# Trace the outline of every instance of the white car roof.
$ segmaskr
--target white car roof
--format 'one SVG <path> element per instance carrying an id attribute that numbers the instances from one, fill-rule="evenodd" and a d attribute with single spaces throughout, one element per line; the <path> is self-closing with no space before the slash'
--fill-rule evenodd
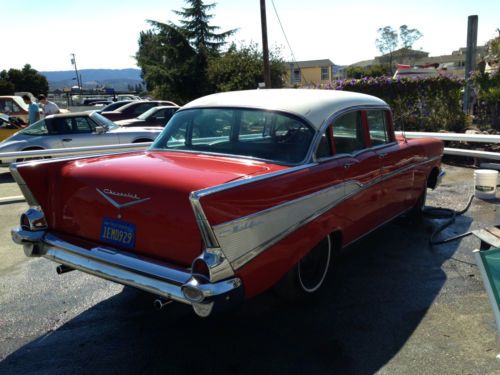
<path id="1" fill-rule="evenodd" d="M 384 107 L 388 108 L 388 105 L 382 100 L 373 96 L 358 93 L 342 91 L 317 89 L 263 89 L 261 90 L 254 90 L 227 92 L 209 95 L 192 101 L 184 106 L 182 110 L 190 108 L 205 107 L 226 107 L 257 108 L 261 109 L 283 111 L 301 116 L 308 120 L 316 129 L 320 128 L 324 121 L 334 113 L 353 107 L 353 106 Z"/>

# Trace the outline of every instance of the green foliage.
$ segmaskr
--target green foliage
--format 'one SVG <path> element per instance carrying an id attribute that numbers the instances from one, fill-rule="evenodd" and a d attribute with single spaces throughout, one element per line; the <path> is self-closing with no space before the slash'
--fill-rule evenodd
<path id="1" fill-rule="evenodd" d="M 474 85 L 477 97 L 478 105 L 478 122 L 483 124 L 488 123 L 496 129 L 500 129 L 500 73 L 493 74 L 477 72 L 474 72 L 471 76 L 471 80 Z"/>
<path id="2" fill-rule="evenodd" d="M 460 133 L 465 127 L 465 116 L 460 106 L 461 92 L 464 82 L 450 77 L 439 76 L 421 79 L 381 77 L 333 81 L 322 88 L 358 92 L 376 96 L 386 101 L 392 108 L 397 128 L 409 130 L 426 131 L 433 131 L 446 130 Z"/>
<path id="3" fill-rule="evenodd" d="M 189 41 L 194 49 L 198 51 L 205 49 L 210 54 L 217 54 L 225 44 L 226 39 L 235 33 L 236 29 L 231 30 L 220 33 L 215 32 L 221 28 L 208 23 L 214 16 L 207 12 L 214 8 L 216 4 L 204 4 L 202 0 L 184 0 L 191 6 L 178 11 L 173 11 L 181 17 L 180 22 L 181 26 L 178 27 Z"/>
<path id="4" fill-rule="evenodd" d="M 207 78 L 209 61 L 220 54 L 220 49 L 224 44 L 226 39 L 236 31 L 232 30 L 222 33 L 215 33 L 218 27 L 208 24 L 212 16 L 208 12 L 215 4 L 204 5 L 202 0 L 185 0 L 191 6 L 175 13 L 181 16 L 180 26 L 153 21 L 147 21 L 152 25 L 152 29 L 140 33 L 139 42 L 139 49 L 136 55 L 137 64 L 142 70 L 142 75 L 147 87 L 155 97 L 164 99 L 173 100 L 181 104 L 211 92 L 212 88 Z"/>
<path id="5" fill-rule="evenodd" d="M 10 82 L 0 78 L 0 95 L 13 95 L 15 91 L 15 85 Z"/>
<path id="6" fill-rule="evenodd" d="M 184 36 L 177 28 L 171 25 L 153 21 L 149 21 L 153 27 L 153 29 L 140 33 L 139 42 L 139 49 L 136 55 L 137 63 L 141 67 L 143 78 L 148 89 L 154 97 L 171 100 L 180 103 L 184 103 L 199 95 L 195 65 L 197 55 Z"/>
<path id="7" fill-rule="evenodd" d="M 0 72 L 0 90 L 23 92 L 31 92 L 36 96 L 40 94 L 46 94 L 49 88 L 47 78 L 40 74 L 27 63 L 22 70 L 15 69 L 11 69 L 8 71 L 4 70 Z M 13 84 L 14 90 L 10 89 Z"/>
<path id="8" fill-rule="evenodd" d="M 350 66 L 345 69 L 345 73 L 347 78 L 351 78 L 360 79 L 364 77 L 376 77 L 388 75 L 390 72 L 387 66 L 381 65 L 375 65 L 368 68 Z"/>
<path id="9" fill-rule="evenodd" d="M 402 48 L 407 49 L 411 49 L 414 43 L 424 35 L 417 29 L 409 29 L 407 25 L 401 25 L 399 29 L 399 36 L 401 43 Z"/>
<path id="10" fill-rule="evenodd" d="M 216 91 L 225 91 L 251 89 L 255 89 L 259 82 L 263 82 L 263 58 L 262 53 L 258 48 L 256 44 L 243 45 L 238 48 L 233 43 L 228 51 L 220 56 L 211 58 L 209 62 L 208 73 L 208 80 Z M 274 51 L 270 53 L 271 77 L 271 83 L 273 88 L 278 88 L 283 86 L 283 77 L 285 73 L 285 69 L 284 60 L 279 55 L 279 51 Z"/>

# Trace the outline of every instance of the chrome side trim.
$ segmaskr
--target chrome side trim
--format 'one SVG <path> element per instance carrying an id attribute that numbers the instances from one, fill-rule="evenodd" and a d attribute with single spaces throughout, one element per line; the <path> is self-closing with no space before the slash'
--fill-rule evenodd
<path id="1" fill-rule="evenodd" d="M 265 250 L 297 229 L 310 222 L 343 201 L 345 196 L 353 194 L 362 189 L 363 185 L 356 181 L 347 181 L 305 196 L 235 220 L 215 226 L 214 231 L 221 245 L 222 250 L 229 261 L 236 270 Z"/>
<path id="2" fill-rule="evenodd" d="M 357 181 L 346 181 L 311 194 L 231 221 L 214 226 L 213 230 L 220 245 L 220 249 L 228 259 L 232 267 L 237 270 L 264 251 L 294 231 L 313 220 L 345 200 L 381 182 L 425 164 L 438 160 L 441 156 L 437 156 L 383 175 L 364 185 Z"/>
<path id="3" fill-rule="evenodd" d="M 31 191 L 22 177 L 17 168 L 18 164 L 19 163 L 12 163 L 9 167 L 9 169 L 15 181 L 19 186 L 21 191 L 27 202 L 29 206 L 40 206 L 39 204 L 33 195 Z"/>

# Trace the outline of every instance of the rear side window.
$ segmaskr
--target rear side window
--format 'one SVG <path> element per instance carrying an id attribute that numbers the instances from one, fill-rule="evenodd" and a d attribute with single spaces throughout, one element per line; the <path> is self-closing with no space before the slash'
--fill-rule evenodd
<path id="1" fill-rule="evenodd" d="M 382 110 L 371 110 L 367 112 L 367 119 L 370 137 L 372 146 L 376 146 L 386 144 L 391 142 L 387 130 L 387 121 L 386 112 Z"/>
<path id="2" fill-rule="evenodd" d="M 333 126 L 333 136 L 335 149 L 337 154 L 344 153 L 354 153 L 365 148 L 362 120 L 360 111 L 356 111 L 347 114 L 334 121 Z"/>

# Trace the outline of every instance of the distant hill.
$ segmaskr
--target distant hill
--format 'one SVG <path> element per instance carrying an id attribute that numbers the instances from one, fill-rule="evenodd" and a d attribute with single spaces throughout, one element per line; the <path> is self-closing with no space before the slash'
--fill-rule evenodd
<path id="1" fill-rule="evenodd" d="M 81 75 L 83 87 L 88 88 L 93 88 L 97 86 L 104 86 L 112 88 L 116 90 L 127 90 L 129 85 L 134 86 L 138 84 L 142 84 L 141 71 L 140 69 L 134 69 L 85 69 L 79 70 L 79 74 Z M 47 78 L 50 90 L 61 89 L 71 87 L 76 85 L 75 72 L 74 70 L 70 70 L 64 71 L 39 72 Z"/>

